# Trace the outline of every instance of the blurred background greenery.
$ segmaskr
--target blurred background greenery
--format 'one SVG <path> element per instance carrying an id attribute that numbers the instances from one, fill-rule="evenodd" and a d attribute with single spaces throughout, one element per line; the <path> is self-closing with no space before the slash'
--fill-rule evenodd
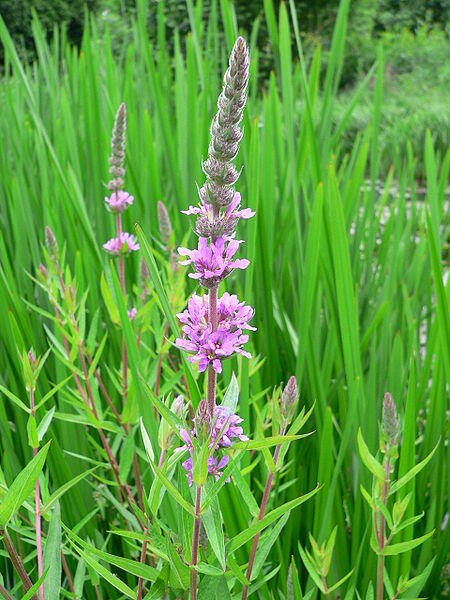
<path id="1" fill-rule="evenodd" d="M 448 98 L 450 86 L 449 0 L 353 0 L 349 16 L 345 57 L 340 84 L 340 92 L 334 107 L 335 118 L 338 123 L 346 108 L 355 88 L 376 60 L 377 44 L 382 43 L 386 68 L 385 95 L 380 135 L 381 174 L 386 174 L 392 162 L 399 158 L 392 153 L 406 153 L 408 138 L 418 162 L 418 177 L 423 174 L 422 163 L 424 133 L 428 129 L 432 131 L 436 150 L 442 153 L 448 148 L 450 136 Z M 35 56 L 32 28 L 32 11 L 36 11 L 49 39 L 55 27 L 65 24 L 69 41 L 78 46 L 81 42 L 87 11 L 94 17 L 99 33 L 109 28 L 113 47 L 118 55 L 126 47 L 125 40 L 132 37 L 131 20 L 135 15 L 136 4 L 133 0 L 0 0 L 0 12 L 22 58 L 30 62 Z M 301 34 L 307 62 L 310 58 L 319 43 L 323 50 L 322 71 L 326 70 L 331 37 L 339 5 L 338 0 L 294 0 L 297 12 L 300 17 Z M 268 84 L 270 71 L 274 68 L 270 37 L 264 17 L 264 0 L 239 0 L 234 2 L 237 19 L 241 30 L 250 32 L 255 21 L 259 20 L 257 45 L 259 50 L 259 86 L 264 89 Z M 158 40 L 156 8 L 165 12 L 166 38 L 169 49 L 173 47 L 174 31 L 178 30 L 183 40 L 190 28 L 187 4 L 181 0 L 149 0 L 154 9 L 148 11 L 148 34 L 152 41 Z M 362 101 L 353 113 L 351 122 L 345 133 L 344 146 L 350 152 L 356 132 L 365 130 L 371 119 L 370 102 Z M 211 0 L 203 0 L 203 15 L 207 20 L 211 6 Z M 0 47 L 0 62 L 4 50 Z M 274 2 L 277 11 L 280 2 Z"/>

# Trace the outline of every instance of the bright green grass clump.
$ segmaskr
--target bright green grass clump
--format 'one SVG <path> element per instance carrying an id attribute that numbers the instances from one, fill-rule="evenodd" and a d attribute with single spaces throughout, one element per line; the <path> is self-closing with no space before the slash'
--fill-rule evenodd
<path id="1" fill-rule="evenodd" d="M 305 549 L 310 532 L 321 544 L 338 525 L 329 578 L 335 582 L 354 570 L 341 589 L 353 596 L 355 587 L 364 598 L 376 571 L 376 558 L 370 547 L 370 512 L 359 485 L 370 491 L 371 478 L 361 464 L 356 437 L 360 427 L 369 450 L 376 455 L 382 397 L 387 390 L 394 398 L 400 417 L 399 476 L 429 455 L 446 432 L 446 384 L 450 376 L 450 325 L 443 259 L 448 231 L 446 192 L 450 155 L 435 155 L 432 131 L 423 139 L 427 190 L 425 198 L 417 198 L 414 155 L 397 156 L 385 182 L 379 182 L 380 165 L 387 161 L 380 151 L 379 136 L 383 113 L 383 52 L 337 120 L 334 107 L 343 60 L 349 0 L 342 1 L 325 76 L 320 77 L 320 47 L 306 72 L 293 3 L 282 4 L 278 16 L 270 0 L 263 4 L 277 67 L 263 91 L 257 88 L 258 55 L 254 44 L 258 22 L 249 38 L 251 59 L 249 93 L 238 165 L 244 167 L 239 185 L 244 205 L 256 210 L 256 216 L 243 227 L 250 267 L 233 283 L 255 310 L 252 360 L 225 363 L 224 382 L 236 372 L 240 390 L 240 413 L 253 433 L 267 415 L 267 400 L 273 386 L 295 374 L 299 382 L 301 404 L 313 409 L 315 435 L 291 447 L 271 500 L 281 505 L 322 484 L 316 495 L 292 513 L 266 561 L 279 569 L 259 590 L 260 598 L 293 598 L 297 571 L 303 591 L 314 587 L 300 559 L 299 544 Z M 79 287 L 79 298 L 86 289 L 86 329 L 94 355 L 106 332 L 109 338 L 100 360 L 114 403 L 119 407 L 122 336 L 110 300 L 117 282 L 100 247 L 112 234 L 111 221 L 104 208 L 108 170 L 109 140 L 115 112 L 122 101 L 127 105 L 127 190 L 135 196 L 133 211 L 124 215 L 124 230 L 132 231 L 136 221 L 153 245 L 155 261 L 168 290 L 172 312 L 182 310 L 188 290 L 172 277 L 165 246 L 159 239 L 157 200 L 167 205 L 177 246 L 187 244 L 186 226 L 178 212 L 197 201 L 196 181 L 202 185 L 201 158 L 207 155 L 209 128 L 227 58 L 239 30 L 229 0 L 214 5 L 209 22 L 202 21 L 201 5 L 188 1 L 192 32 L 184 39 L 175 38 L 173 57 L 166 50 L 162 10 L 159 14 L 157 48 L 146 38 L 146 2 L 139 2 L 132 43 L 113 56 L 108 35 L 98 37 L 94 23 L 87 24 L 80 52 L 69 46 L 58 30 L 48 44 L 38 22 L 33 25 L 38 59 L 32 66 L 21 64 L 1 19 L 0 38 L 5 47 L 5 72 L 0 84 L 0 387 L 0 495 L 31 458 L 25 413 L 11 396 L 26 399 L 19 353 L 32 346 L 41 356 L 53 345 L 38 382 L 38 400 L 70 375 L 66 365 L 57 356 L 58 327 L 48 317 L 52 306 L 34 278 L 42 258 L 45 225 L 52 227 Z M 427 466 L 407 488 L 412 495 L 407 511 L 410 517 L 424 511 L 426 517 L 398 534 L 397 543 L 436 531 L 419 548 L 385 559 L 392 581 L 421 574 L 428 565 L 431 573 L 420 596 L 439 597 L 449 528 L 444 526 L 447 496 L 446 445 L 441 441 Z M 98 465 L 98 454 L 74 408 L 71 382 L 50 397 L 56 411 L 44 438 L 53 440 L 46 458 L 53 491 L 85 470 Z M 116 500 L 101 481 L 85 479 L 61 496 L 61 521 L 85 540 L 89 538 L 97 548 L 125 557 L 134 555 L 127 536 L 110 538 Z M 147 310 L 140 349 L 130 353 L 130 375 L 137 399 L 146 398 L 138 372 L 145 372 L 148 386 L 154 389 L 158 354 L 164 352 L 161 395 L 183 393 L 184 379 L 167 359 L 170 343 L 161 348 L 166 322 L 164 300 L 153 295 Z M 95 598 L 96 584 L 106 599 L 124 597 L 95 572 L 99 561 L 114 573 L 127 566 L 108 566 L 108 556 L 88 560 L 69 559 L 69 566 L 85 584 L 80 598 Z M 232 485 L 221 491 L 221 508 L 230 536 L 248 525 L 248 513 Z M 371 124 L 354 139 L 351 154 L 340 150 L 353 111 L 370 96 Z M 108 412 L 105 427 L 125 473 L 131 470 L 130 449 Z M 134 433 L 141 413 L 151 430 L 152 408 L 136 401 L 122 417 Z M 257 497 L 265 482 L 266 468 L 261 458 L 245 476 Z M 139 280 L 139 256 L 127 262 L 127 290 Z M 0 553 L 0 574 L 11 576 L 4 553 Z M 218 47 L 216 32 L 223 29 L 229 48 Z M 134 435 L 141 459 L 145 456 L 140 436 Z M 136 583 L 135 574 L 122 577 L 132 588 Z M 297 42 L 295 53 L 290 43 L 292 29 Z M 238 564 L 248 561 L 248 551 L 243 551 Z M 169 518 L 177 517 L 175 504 Z"/>

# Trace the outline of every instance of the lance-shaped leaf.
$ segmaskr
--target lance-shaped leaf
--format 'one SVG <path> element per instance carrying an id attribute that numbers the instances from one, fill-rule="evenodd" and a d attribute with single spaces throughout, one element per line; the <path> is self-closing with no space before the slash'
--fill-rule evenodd
<path id="1" fill-rule="evenodd" d="M 2 500 L 0 504 L 0 529 L 4 529 L 11 518 L 27 498 L 34 488 L 37 480 L 43 468 L 50 444 L 49 441 L 36 455 L 19 474 L 12 483 Z"/>
<path id="2" fill-rule="evenodd" d="M 360 429 L 359 428 L 357 437 L 358 445 L 362 461 L 372 474 L 379 480 L 383 481 L 385 477 L 385 473 L 382 466 L 374 457 L 370 452 L 364 440 Z"/>
<path id="3" fill-rule="evenodd" d="M 397 492 L 399 490 L 422 470 L 431 459 L 435 452 L 439 443 L 439 441 L 434 448 L 427 457 L 412 468 L 402 477 L 398 481 L 394 482 L 390 488 L 390 495 Z"/>

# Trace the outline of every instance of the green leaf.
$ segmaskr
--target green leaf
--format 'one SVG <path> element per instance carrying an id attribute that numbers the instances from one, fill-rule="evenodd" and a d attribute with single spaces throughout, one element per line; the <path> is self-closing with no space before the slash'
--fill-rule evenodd
<path id="1" fill-rule="evenodd" d="M 50 444 L 49 441 L 36 455 L 19 474 L 12 483 L 2 500 L 0 504 L 0 529 L 4 529 L 11 518 L 17 511 L 33 490 L 44 465 Z"/>
<path id="2" fill-rule="evenodd" d="M 62 543 L 60 517 L 59 503 L 57 503 L 51 515 L 49 527 L 43 555 L 44 569 L 48 571 L 44 586 L 46 600 L 59 600 L 60 596 L 61 578 L 61 549 Z"/>
<path id="3" fill-rule="evenodd" d="M 120 325 L 120 316 L 113 297 L 105 278 L 104 273 L 102 273 L 100 281 L 101 293 L 107 309 L 111 320 L 116 326 Z"/>
<path id="4" fill-rule="evenodd" d="M 422 470 L 431 459 L 435 452 L 438 447 L 440 440 L 426 458 L 413 467 L 402 477 L 391 485 L 389 492 L 390 495 L 395 493 L 399 490 Z"/>
<path id="5" fill-rule="evenodd" d="M 47 575 L 47 571 L 45 570 L 42 575 L 34 585 L 23 595 L 22 600 L 30 600 L 39 589 L 42 583 L 45 579 Z"/>
<path id="6" fill-rule="evenodd" d="M 233 443 L 233 448 L 244 450 L 259 450 L 267 448 L 288 442 L 308 437 L 315 432 L 308 432 L 310 433 L 299 435 L 280 435 L 268 437 L 260 439 L 236 442 Z"/>
<path id="7" fill-rule="evenodd" d="M 377 508 L 375 502 L 367 491 L 361 483 L 360 488 L 361 492 L 364 498 L 374 512 L 377 512 Z"/>
<path id="8" fill-rule="evenodd" d="M 357 438 L 360 455 L 362 460 L 365 465 L 374 476 L 380 481 L 384 481 L 385 477 L 385 473 L 383 468 L 381 464 L 376 460 L 370 452 L 364 440 L 360 429 L 359 428 Z"/>
<path id="9" fill-rule="evenodd" d="M 330 587 L 329 588 L 329 592 L 332 592 L 340 587 L 353 573 L 354 569 L 353 569 L 348 573 L 335 584 Z"/>
<path id="10" fill-rule="evenodd" d="M 93 570 L 98 575 L 99 575 L 128 598 L 135 600 L 136 596 L 135 592 L 127 585 L 116 576 L 109 571 L 87 553 L 72 542 L 70 542 L 76 552 Z"/>
<path id="11" fill-rule="evenodd" d="M 396 544 L 392 544 L 384 548 L 380 553 L 381 554 L 386 556 L 390 556 L 399 554 L 415 548 L 423 543 L 428 539 L 434 534 L 434 529 L 432 531 L 418 538 L 409 541 L 401 542 Z"/>
<path id="12" fill-rule="evenodd" d="M 236 408 L 238 404 L 239 398 L 239 389 L 237 380 L 235 375 L 233 371 L 230 383 L 223 397 L 222 406 L 229 408 L 231 414 L 236 413 Z"/>
<path id="13" fill-rule="evenodd" d="M 61 486 L 54 492 L 50 496 L 45 504 L 41 508 L 41 514 L 45 515 L 59 499 L 65 493 L 72 487 L 87 476 L 95 471 L 99 467 L 94 467 L 83 472 Z"/>
<path id="14" fill-rule="evenodd" d="M 209 541 L 212 549 L 221 567 L 225 572 L 225 546 L 223 528 L 223 521 L 218 498 L 216 494 L 209 502 L 209 509 L 202 513 L 202 521 Z M 212 482 L 209 479 L 206 484 L 204 492 L 208 493 L 212 486 Z"/>
<path id="15" fill-rule="evenodd" d="M 273 527 L 272 529 L 264 533 L 259 540 L 253 568 L 251 580 L 256 578 L 256 576 L 262 572 L 262 569 L 271 549 L 275 542 L 279 539 L 281 532 L 288 520 L 290 515 L 290 511 L 283 515 Z"/>
<path id="16" fill-rule="evenodd" d="M 18 397 L 2 385 L 0 383 L 0 391 L 6 396 L 15 404 L 20 408 L 26 412 L 31 414 L 31 412 L 30 408 L 23 403 Z"/>
<path id="17" fill-rule="evenodd" d="M 37 428 L 35 416 L 31 414 L 28 419 L 27 424 L 28 443 L 31 448 L 34 449 L 39 447 Z"/>
<path id="18" fill-rule="evenodd" d="M 44 416 L 40 422 L 37 428 L 37 438 L 39 442 L 42 440 L 50 425 L 53 418 L 54 412 L 55 414 L 56 407 L 52 407 Z"/>
<path id="19" fill-rule="evenodd" d="M 315 495 L 320 488 L 318 485 L 315 489 L 302 496 L 287 502 L 281 506 L 271 511 L 263 517 L 263 519 L 254 521 L 249 527 L 249 528 L 233 537 L 227 546 L 230 553 L 232 553 L 252 538 L 258 533 L 273 522 L 282 516 L 287 512 L 292 510 Z"/>
<path id="20" fill-rule="evenodd" d="M 248 484 L 239 469 L 236 469 L 233 474 L 233 479 L 240 494 L 245 503 L 249 509 L 250 513 L 253 517 L 257 517 L 259 513 L 259 507 L 254 497 Z"/>
<path id="21" fill-rule="evenodd" d="M 307 554 L 303 549 L 299 542 L 298 546 L 300 555 L 305 566 L 308 572 L 316 585 L 322 593 L 325 593 L 324 587 L 321 578 L 317 572 L 315 567 L 309 558 Z"/>
<path id="22" fill-rule="evenodd" d="M 134 429 L 129 432 L 129 433 L 126 437 L 121 450 L 120 457 L 120 461 L 119 478 L 122 483 L 126 482 L 130 470 L 132 465 L 135 450 Z"/>

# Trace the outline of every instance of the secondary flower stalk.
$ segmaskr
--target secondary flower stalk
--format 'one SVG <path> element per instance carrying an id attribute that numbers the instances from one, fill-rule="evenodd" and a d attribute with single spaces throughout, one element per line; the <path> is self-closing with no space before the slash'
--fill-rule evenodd
<path id="1" fill-rule="evenodd" d="M 40 504 L 40 489 L 39 478 L 37 478 L 35 486 L 35 519 L 36 541 L 37 551 L 38 573 L 38 578 L 41 578 L 43 574 L 43 562 L 42 539 Z M 29 395 L 31 415 L 31 418 L 34 422 L 34 429 L 37 430 L 34 396 L 35 390 L 35 371 L 38 365 L 38 362 L 31 348 L 27 355 L 26 359 L 28 362 L 30 376 L 30 380 L 27 384 Z M 39 596 L 40 600 L 44 600 L 44 584 L 42 583 L 39 588 Z M 37 455 L 39 447 L 37 440 L 33 444 L 33 457 Z"/>
<path id="2" fill-rule="evenodd" d="M 123 190 L 125 170 L 124 164 L 125 156 L 126 112 L 126 107 L 123 102 L 117 111 L 111 141 L 110 173 L 112 177 L 108 185 L 111 195 L 105 199 L 108 210 L 116 215 L 116 237 L 109 240 L 103 246 L 104 250 L 113 256 L 119 257 L 119 277 L 122 294 L 124 298 L 126 293 L 125 282 L 125 265 L 124 258 L 133 252 L 139 250 L 139 245 L 133 235 L 122 231 L 122 213 L 133 204 L 134 198 L 127 192 Z M 122 340 L 122 402 L 125 407 L 128 388 L 127 378 L 128 374 L 128 358 L 124 334 Z M 129 314 L 131 321 L 135 314 L 132 308 Z"/>
<path id="3" fill-rule="evenodd" d="M 383 397 L 382 418 L 380 436 L 380 446 L 382 451 L 385 455 L 383 462 L 385 477 L 381 487 L 381 503 L 385 506 L 389 492 L 389 484 L 390 474 L 393 468 L 393 462 L 397 456 L 398 418 L 395 403 L 391 395 L 387 392 Z M 386 540 L 386 518 L 381 511 L 378 519 L 378 512 L 374 512 L 374 522 L 379 552 L 383 550 L 390 540 Z M 385 556 L 380 553 L 377 558 L 377 585 L 376 596 L 377 600 L 383 600 L 384 584 L 384 572 Z"/>
<path id="4" fill-rule="evenodd" d="M 297 405 L 299 396 L 298 391 L 296 378 L 292 375 L 283 391 L 280 407 L 283 420 L 280 435 L 284 436 L 286 432 L 287 427 L 291 421 Z M 258 520 L 262 520 L 266 509 L 273 480 L 273 472 L 269 471 L 258 516 Z M 246 575 L 247 580 L 250 582 L 257 549 L 261 533 L 258 532 L 253 539 Z M 281 444 L 276 446 L 273 457 L 273 461 L 276 467 L 281 448 Z M 241 600 L 246 600 L 248 595 L 248 586 L 244 586 L 242 592 Z"/>

